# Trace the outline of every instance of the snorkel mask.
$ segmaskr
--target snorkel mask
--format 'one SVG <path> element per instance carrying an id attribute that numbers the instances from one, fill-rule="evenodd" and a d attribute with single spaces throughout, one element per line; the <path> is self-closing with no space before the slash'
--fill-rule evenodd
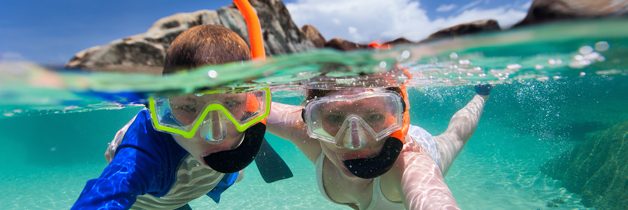
<path id="1" fill-rule="evenodd" d="M 307 126 L 308 136 L 326 142 L 335 144 L 336 146 L 352 150 L 360 150 L 370 141 L 384 141 L 383 148 L 376 156 L 371 157 L 343 160 L 345 167 L 355 176 L 366 179 L 375 178 L 385 173 L 392 168 L 400 153 L 405 142 L 410 123 L 409 114 L 409 105 L 405 83 L 395 87 L 382 88 L 356 93 L 318 97 L 307 102 L 302 112 L 302 117 Z M 410 76 L 407 71 L 403 70 L 404 75 L 409 78 Z M 383 110 L 378 112 L 373 110 Z"/>
<path id="2" fill-rule="evenodd" d="M 232 126 L 239 133 L 243 134 L 241 141 L 235 149 L 213 153 L 203 158 L 208 166 L 221 173 L 232 173 L 242 170 L 254 160 L 261 147 L 266 129 L 266 117 L 270 114 L 271 93 L 268 87 L 262 88 L 237 90 L 233 89 L 223 89 L 198 92 L 181 96 L 165 97 L 149 97 L 149 106 L 153 127 L 157 130 L 181 136 L 187 139 L 193 138 L 200 132 L 204 140 L 211 143 L 220 143 L 228 134 L 227 127 Z M 243 16 L 246 22 L 251 48 L 251 53 L 254 60 L 265 60 L 265 54 L 260 23 L 254 9 L 247 0 L 234 0 L 234 3 Z M 178 101 L 184 102 L 177 105 Z"/>
<path id="3" fill-rule="evenodd" d="M 358 177 L 366 179 L 371 179 L 382 175 L 392 168 L 402 149 L 406 139 L 406 135 L 408 131 L 410 122 L 409 117 L 409 107 L 405 85 L 403 85 L 399 88 L 401 93 L 400 95 L 403 101 L 402 125 L 399 129 L 394 131 L 384 139 L 384 144 L 382 149 L 379 154 L 373 157 L 344 160 L 345 167 L 353 174 Z"/>

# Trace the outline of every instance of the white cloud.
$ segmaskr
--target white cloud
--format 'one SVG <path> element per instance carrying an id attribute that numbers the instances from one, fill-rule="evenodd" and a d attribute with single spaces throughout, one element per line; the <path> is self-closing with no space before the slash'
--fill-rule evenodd
<path id="1" fill-rule="evenodd" d="M 438 12 L 447 12 L 452 10 L 456 8 L 457 6 L 454 4 L 443 4 L 445 5 L 441 5 L 435 10 Z"/>
<path id="2" fill-rule="evenodd" d="M 483 0 L 478 0 L 471 2 L 463 6 L 457 10 L 458 12 L 465 11 L 478 5 L 483 2 L 481 1 Z"/>
<path id="3" fill-rule="evenodd" d="M 385 1 L 377 0 L 299 0 L 286 4 L 296 25 L 312 24 L 328 39 L 338 37 L 359 42 L 367 42 L 375 40 L 385 41 L 400 37 L 404 37 L 417 41 L 440 29 L 466 22 L 483 19 L 496 19 L 502 27 L 508 27 L 522 19 L 525 15 L 525 11 L 520 9 L 501 7 L 489 9 L 473 8 L 452 16 L 435 19 L 430 19 L 424 9 L 420 7 L 420 2 L 413 0 L 389 0 Z M 480 3 L 472 2 L 464 7 L 472 7 Z"/>

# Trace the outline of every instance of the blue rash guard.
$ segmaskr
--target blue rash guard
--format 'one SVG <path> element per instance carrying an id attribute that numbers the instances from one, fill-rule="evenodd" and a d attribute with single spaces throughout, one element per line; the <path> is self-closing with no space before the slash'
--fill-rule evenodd
<path id="1" fill-rule="evenodd" d="M 97 179 L 89 180 L 72 209 L 128 209 L 135 203 L 138 196 L 148 194 L 158 198 L 165 195 L 174 187 L 179 167 L 189 155 L 187 151 L 178 145 L 170 134 L 159 132 L 153 129 L 148 109 L 140 111 L 133 122 L 129 127 L 121 143 L 118 147 L 114 158 Z M 239 172 L 225 174 L 219 182 L 206 194 L 218 203 L 220 194 L 235 182 Z"/>

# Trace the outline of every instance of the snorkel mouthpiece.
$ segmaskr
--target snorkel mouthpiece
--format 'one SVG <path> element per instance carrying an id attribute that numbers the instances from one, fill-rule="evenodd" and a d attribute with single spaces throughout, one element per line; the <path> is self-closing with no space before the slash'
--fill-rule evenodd
<path id="1" fill-rule="evenodd" d="M 398 157 L 403 147 L 403 143 L 395 138 L 391 137 L 387 138 L 381 151 L 377 156 L 369 158 L 361 158 L 342 161 L 347 169 L 354 175 L 361 178 L 366 179 L 371 179 L 382 175 L 391 169 Z"/>
<path id="2" fill-rule="evenodd" d="M 266 127 L 263 123 L 258 123 L 245 131 L 243 140 L 237 148 L 230 150 L 213 153 L 207 156 L 203 157 L 204 160 L 208 166 L 217 171 L 223 173 L 231 173 L 239 171 L 243 169 L 253 161 L 258 153 L 263 142 L 263 138 L 265 133 Z"/>

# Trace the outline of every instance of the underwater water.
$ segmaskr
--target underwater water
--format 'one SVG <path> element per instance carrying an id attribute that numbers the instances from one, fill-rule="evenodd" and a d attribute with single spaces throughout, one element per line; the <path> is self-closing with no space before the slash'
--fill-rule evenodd
<path id="1" fill-rule="evenodd" d="M 628 54 L 628 19 L 555 24 L 415 46 L 406 46 L 384 51 L 339 52 L 323 51 L 273 58 L 267 62 L 202 68 L 194 72 L 165 78 L 142 75 L 90 74 L 66 72 L 57 74 L 29 64 L 0 64 L 0 158 L 2 162 L 0 175 L 0 209 L 68 209 L 78 197 L 87 180 L 97 177 L 105 166 L 104 152 L 114 133 L 143 107 L 131 103 L 121 92 L 153 93 L 173 90 L 185 92 L 198 87 L 239 82 L 255 78 L 249 85 L 272 85 L 274 101 L 300 105 L 302 98 L 300 89 L 303 78 L 310 78 L 323 71 L 341 76 L 365 72 L 379 72 L 398 64 L 410 70 L 409 91 L 411 122 L 436 135 L 444 131 L 452 115 L 474 96 L 472 84 L 491 83 L 495 85 L 477 129 L 446 175 L 447 182 L 462 209 L 621 209 L 628 204 L 626 185 L 628 155 L 624 146 L 627 130 L 613 129 L 628 122 L 628 62 L 625 58 Z M 290 143 L 267 133 L 267 138 L 292 169 L 295 177 L 270 184 L 264 183 L 254 164 L 245 169 L 245 178 L 224 193 L 220 205 L 204 197 L 191 202 L 192 208 L 253 209 L 348 209 L 331 203 L 323 198 L 317 188 L 313 164 Z M 560 173 L 561 171 L 584 176 L 574 178 Z M 110 94 L 106 101 L 96 92 Z M 345 66 L 340 71 L 329 66 Z M 576 188 L 572 186 L 591 186 L 587 188 Z"/>

